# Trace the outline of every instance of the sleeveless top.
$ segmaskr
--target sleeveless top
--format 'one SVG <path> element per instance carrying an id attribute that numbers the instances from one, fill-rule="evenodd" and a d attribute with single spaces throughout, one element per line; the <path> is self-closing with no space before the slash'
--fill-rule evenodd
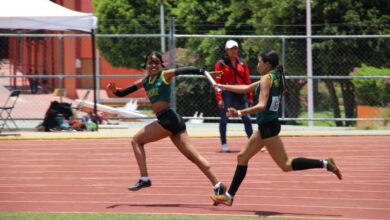
<path id="1" fill-rule="evenodd" d="M 281 91 L 281 77 L 279 73 L 275 71 L 270 71 L 269 73 L 264 76 L 270 75 L 271 79 L 271 84 L 269 96 L 267 101 L 267 105 L 265 111 L 256 113 L 256 120 L 258 125 L 263 124 L 278 118 L 279 117 L 279 113 L 278 113 L 280 105 L 282 89 Z M 259 99 L 260 91 L 260 86 L 259 84 L 256 88 L 255 93 L 254 102 L 258 103 Z"/>
<path id="2" fill-rule="evenodd" d="M 165 101 L 170 102 L 171 92 L 171 88 L 170 83 L 165 80 L 164 76 L 164 72 L 162 71 L 156 76 L 155 76 L 153 80 L 149 74 L 144 80 L 143 86 L 149 99 L 151 103 L 154 103 L 158 101 Z"/>

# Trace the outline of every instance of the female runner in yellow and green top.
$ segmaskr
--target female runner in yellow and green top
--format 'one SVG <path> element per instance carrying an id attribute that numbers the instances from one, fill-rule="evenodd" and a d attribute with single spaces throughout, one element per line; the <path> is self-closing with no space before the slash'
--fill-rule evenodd
<path id="1" fill-rule="evenodd" d="M 256 102 L 253 106 L 242 110 L 237 110 L 233 108 L 229 108 L 227 114 L 231 117 L 238 117 L 255 113 L 258 126 L 258 130 L 252 135 L 246 145 L 237 156 L 237 164 L 235 173 L 231 184 L 228 191 L 224 194 L 220 195 L 211 195 L 211 199 L 216 203 L 231 206 L 235 195 L 239 187 L 246 175 L 249 160 L 265 146 L 275 162 L 284 172 L 317 168 L 324 168 L 333 173 L 341 180 L 342 178 L 341 173 L 332 158 L 320 160 L 316 159 L 300 158 L 289 159 L 279 136 L 281 125 L 278 119 L 278 111 L 285 88 L 285 79 L 283 69 L 279 64 L 279 56 L 273 51 L 269 51 L 261 54 L 258 58 L 258 63 L 257 68 L 262 76 L 260 80 L 250 85 L 228 85 L 216 84 L 220 89 L 240 93 L 245 93 L 255 90 L 255 95 L 254 102 Z"/>
<path id="2" fill-rule="evenodd" d="M 131 142 L 140 171 L 141 176 L 138 182 L 134 185 L 127 188 L 132 191 L 136 191 L 145 187 L 151 187 L 151 181 L 147 169 L 145 149 L 145 144 L 157 141 L 166 137 L 169 137 L 178 150 L 192 162 L 196 164 L 213 185 L 216 194 L 224 193 L 225 187 L 216 177 L 211 168 L 207 160 L 202 156 L 198 152 L 191 142 L 186 130 L 186 126 L 182 117 L 170 108 L 171 87 L 170 82 L 175 76 L 189 74 L 203 74 L 204 70 L 193 67 L 184 67 L 173 69 L 163 70 L 163 63 L 162 56 L 158 53 L 153 52 L 146 57 L 144 67 L 148 75 L 144 78 L 138 80 L 132 85 L 124 89 L 120 89 L 116 87 L 115 83 L 110 82 L 107 87 L 110 90 L 117 96 L 122 97 L 127 95 L 143 87 L 151 103 L 153 112 L 157 115 L 157 120 L 147 125 L 135 134 Z"/>

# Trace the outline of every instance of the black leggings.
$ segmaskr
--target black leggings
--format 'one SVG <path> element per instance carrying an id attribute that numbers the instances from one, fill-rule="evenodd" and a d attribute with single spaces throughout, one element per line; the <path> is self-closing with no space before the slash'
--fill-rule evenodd
<path id="1" fill-rule="evenodd" d="M 171 109 L 167 109 L 157 114 L 158 123 L 165 129 L 168 130 L 174 134 L 177 134 L 185 130 L 186 130 L 186 126 L 184 120 L 181 116 Z"/>

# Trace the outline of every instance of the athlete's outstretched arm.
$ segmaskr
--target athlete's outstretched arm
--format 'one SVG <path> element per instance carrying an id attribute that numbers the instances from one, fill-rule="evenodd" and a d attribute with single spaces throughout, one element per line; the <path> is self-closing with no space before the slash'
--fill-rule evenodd
<path id="1" fill-rule="evenodd" d="M 259 81 L 261 89 L 258 102 L 256 105 L 246 108 L 247 109 L 238 110 L 234 108 L 228 108 L 228 110 L 227 115 L 230 117 L 234 117 L 246 115 L 253 114 L 257 112 L 262 112 L 266 110 L 267 102 L 269 96 L 269 92 L 271 85 L 271 77 L 267 76 L 265 77 L 261 77 L 263 78 Z"/>
<path id="2" fill-rule="evenodd" d="M 255 90 L 256 86 L 261 82 L 260 80 L 248 85 L 233 85 L 217 84 L 216 86 L 222 89 L 223 90 L 229 91 L 237 93 L 245 94 L 251 91 Z"/>
<path id="3" fill-rule="evenodd" d="M 111 82 L 107 85 L 107 89 L 111 91 L 114 94 L 119 97 L 123 97 L 134 92 L 140 88 L 142 87 L 143 83 L 143 79 L 140 79 L 135 82 L 135 83 L 124 89 L 117 88 L 115 82 Z"/>

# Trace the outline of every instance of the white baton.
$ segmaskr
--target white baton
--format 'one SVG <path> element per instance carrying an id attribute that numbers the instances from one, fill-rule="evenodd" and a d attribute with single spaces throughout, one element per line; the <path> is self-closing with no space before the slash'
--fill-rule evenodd
<path id="1" fill-rule="evenodd" d="M 222 91 L 217 85 L 216 87 L 216 83 L 215 81 L 208 71 L 204 71 L 204 74 L 212 85 L 216 90 L 217 92 L 221 92 Z"/>

